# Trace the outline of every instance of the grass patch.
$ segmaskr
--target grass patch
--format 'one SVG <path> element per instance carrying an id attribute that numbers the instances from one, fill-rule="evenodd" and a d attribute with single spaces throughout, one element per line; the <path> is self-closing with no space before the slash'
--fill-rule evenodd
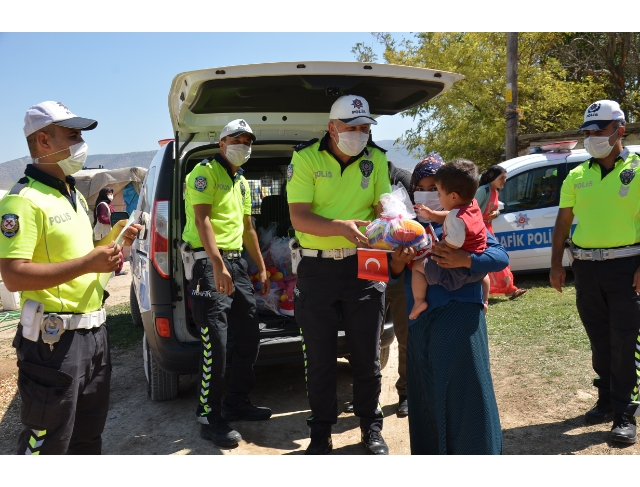
<path id="1" fill-rule="evenodd" d="M 577 311 L 575 303 L 575 291 L 572 274 L 568 273 L 566 286 L 560 294 L 550 286 L 547 274 L 516 276 L 517 285 L 528 289 L 527 293 L 513 301 L 503 296 L 494 296 L 489 299 L 490 306 L 487 321 L 489 337 L 493 357 L 513 375 L 524 377 L 528 376 L 541 378 L 549 385 L 574 391 L 579 388 L 589 388 L 589 383 L 594 374 L 590 366 L 590 345 Z"/>
<path id="2" fill-rule="evenodd" d="M 106 307 L 107 315 L 106 326 L 108 327 L 110 344 L 112 349 L 124 349 L 129 348 L 140 343 L 143 336 L 143 328 L 136 325 L 132 322 L 129 303 L 115 305 Z"/>

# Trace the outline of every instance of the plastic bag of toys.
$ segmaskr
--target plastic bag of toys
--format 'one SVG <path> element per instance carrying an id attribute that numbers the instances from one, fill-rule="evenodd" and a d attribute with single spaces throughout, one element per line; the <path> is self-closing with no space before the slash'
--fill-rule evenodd
<path id="1" fill-rule="evenodd" d="M 386 193 L 382 195 L 380 200 L 383 210 L 379 218 L 370 223 L 365 229 L 370 247 L 385 250 L 392 250 L 401 245 L 414 248 L 416 252 L 416 258 L 423 257 L 430 253 L 433 243 L 433 232 L 429 232 L 418 222 L 414 220 L 416 216 L 411 206 L 408 194 L 404 188 L 400 186 L 391 193 Z"/>

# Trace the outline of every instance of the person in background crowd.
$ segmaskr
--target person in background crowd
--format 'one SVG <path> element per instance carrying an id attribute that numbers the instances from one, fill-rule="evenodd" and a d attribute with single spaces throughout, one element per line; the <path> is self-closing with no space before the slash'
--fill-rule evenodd
<path id="1" fill-rule="evenodd" d="M 502 166 L 494 165 L 482 172 L 480 179 L 480 186 L 477 191 L 475 197 L 482 212 L 487 231 L 495 237 L 491 222 L 499 215 L 498 206 L 498 189 L 503 189 L 507 178 L 507 172 Z M 521 288 L 517 288 L 514 284 L 514 278 L 509 266 L 500 271 L 489 273 L 490 281 L 490 294 L 504 294 L 511 299 L 515 299 L 527 292 L 527 289 Z"/>
<path id="2" fill-rule="evenodd" d="M 111 213 L 115 211 L 115 209 L 112 203 L 114 196 L 112 187 L 104 187 L 99 192 L 94 209 L 94 241 L 98 241 L 108 235 L 112 228 L 111 225 Z M 124 254 L 121 252 L 120 264 L 118 268 L 115 272 L 115 276 L 125 275 L 127 272 L 122 270 L 124 265 Z"/>

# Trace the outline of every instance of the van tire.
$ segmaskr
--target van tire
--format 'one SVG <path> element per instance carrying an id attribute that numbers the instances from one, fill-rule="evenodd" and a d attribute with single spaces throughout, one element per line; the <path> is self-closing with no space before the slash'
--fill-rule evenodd
<path id="1" fill-rule="evenodd" d="M 135 291 L 134 284 L 132 281 L 130 288 L 130 312 L 133 323 L 141 328 L 143 325 L 143 323 L 139 306 L 137 299 Z"/>
<path id="2" fill-rule="evenodd" d="M 381 370 L 385 368 L 389 360 L 390 352 L 390 346 L 383 348 L 381 348 L 380 353 L 379 362 L 380 360 L 380 368 Z"/>
<path id="3" fill-rule="evenodd" d="M 148 394 L 152 401 L 164 401 L 176 398 L 178 394 L 179 375 L 174 373 L 168 373 L 161 369 L 155 359 L 153 353 L 148 344 L 145 333 L 143 347 L 143 353 L 146 359 L 144 363 L 148 384 Z"/>

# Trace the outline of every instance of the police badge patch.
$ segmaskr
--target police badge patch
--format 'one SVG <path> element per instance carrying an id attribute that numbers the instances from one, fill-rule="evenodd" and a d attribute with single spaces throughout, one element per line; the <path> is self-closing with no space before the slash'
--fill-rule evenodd
<path id="1" fill-rule="evenodd" d="M 1 226 L 3 235 L 8 238 L 12 238 L 18 233 L 19 229 L 19 217 L 14 214 L 6 214 L 2 216 L 2 221 Z"/>
<path id="2" fill-rule="evenodd" d="M 240 181 L 240 188 L 243 201 L 244 203 L 246 193 L 246 189 L 244 184 L 243 181 Z"/>
<path id="3" fill-rule="evenodd" d="M 369 160 L 363 159 L 359 165 L 360 170 L 362 174 L 361 187 L 364 189 L 368 188 L 370 179 L 370 176 L 372 172 L 374 167 L 373 162 Z"/>
<path id="4" fill-rule="evenodd" d="M 195 189 L 201 192 L 205 190 L 207 186 L 207 182 L 206 178 L 202 176 L 199 176 L 195 178 L 194 185 Z"/>
<path id="5" fill-rule="evenodd" d="M 291 181 L 294 171 L 294 166 L 291 164 L 289 164 L 287 168 L 287 172 L 286 175 L 287 181 Z"/>
<path id="6" fill-rule="evenodd" d="M 635 176 L 635 171 L 632 169 L 626 169 L 621 172 L 619 177 L 623 185 L 620 187 L 619 194 L 622 198 L 623 197 L 627 196 L 629 192 L 629 185 Z"/>
<path id="7" fill-rule="evenodd" d="M 629 185 L 634 178 L 635 176 L 635 171 L 632 169 L 625 169 L 627 170 L 623 170 L 620 174 L 620 179 L 623 185 Z"/>

